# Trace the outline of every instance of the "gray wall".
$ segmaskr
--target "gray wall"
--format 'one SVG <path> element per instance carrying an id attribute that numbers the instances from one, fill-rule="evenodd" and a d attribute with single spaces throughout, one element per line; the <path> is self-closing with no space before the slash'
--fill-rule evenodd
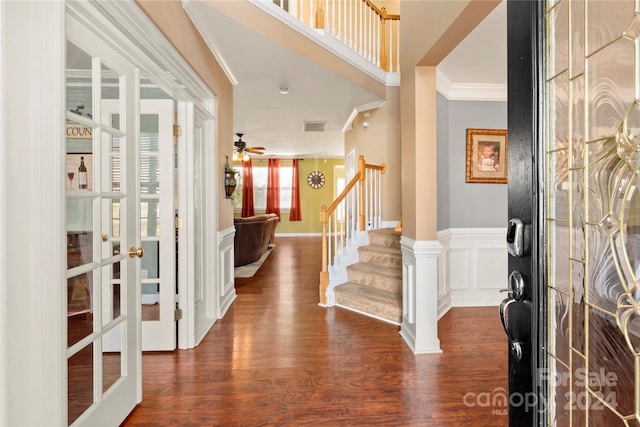
<path id="1" fill-rule="evenodd" d="M 437 93 L 437 163 L 438 167 L 437 174 L 437 229 L 442 230 L 450 228 L 449 224 L 450 222 L 449 213 L 450 209 L 449 178 L 449 102 L 442 94 Z"/>
<path id="2" fill-rule="evenodd" d="M 447 126 L 447 132 L 437 132 L 438 142 L 438 230 L 450 228 L 505 227 L 507 220 L 507 184 L 492 184 L 466 183 L 466 128 L 507 129 L 507 103 L 492 101 L 450 101 L 438 94 L 437 108 L 438 108 L 437 127 Z M 440 167 L 441 151 L 446 152 L 447 157 L 442 156 L 442 161 L 448 163 Z"/>

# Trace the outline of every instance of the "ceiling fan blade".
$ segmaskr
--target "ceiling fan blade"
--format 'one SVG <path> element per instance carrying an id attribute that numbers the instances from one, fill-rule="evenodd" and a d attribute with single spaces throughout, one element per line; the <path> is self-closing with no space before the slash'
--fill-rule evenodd
<path id="1" fill-rule="evenodd" d="M 265 150 L 265 148 L 261 147 L 248 147 L 243 151 L 254 154 L 263 154 L 263 150 Z"/>

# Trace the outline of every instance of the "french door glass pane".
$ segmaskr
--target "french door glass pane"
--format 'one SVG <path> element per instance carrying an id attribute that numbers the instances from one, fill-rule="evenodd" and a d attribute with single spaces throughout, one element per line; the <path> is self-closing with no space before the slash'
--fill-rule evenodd
<path id="1" fill-rule="evenodd" d="M 92 80 L 92 57 L 71 42 L 67 41 L 66 44 L 67 57 L 66 64 L 67 71 L 66 82 L 66 111 L 71 111 L 83 116 L 87 117 L 93 113 Z"/>
<path id="2" fill-rule="evenodd" d="M 102 62 L 101 67 L 101 96 L 103 100 L 120 100 L 120 77 L 106 65 Z M 110 126 L 116 129 L 120 129 L 120 120 L 112 120 Z M 119 102 L 115 104 L 114 116 L 119 116 L 120 110 Z"/>
<path id="3" fill-rule="evenodd" d="M 94 401 L 93 388 L 94 390 L 93 369 L 94 362 L 93 355 L 93 344 L 90 344 L 72 356 L 68 358 L 68 422 L 70 426 L 78 417 L 92 405 Z"/>

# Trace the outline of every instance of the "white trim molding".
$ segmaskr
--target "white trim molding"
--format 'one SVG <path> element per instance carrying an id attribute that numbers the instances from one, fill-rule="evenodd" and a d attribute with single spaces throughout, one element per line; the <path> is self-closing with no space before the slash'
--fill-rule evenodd
<path id="1" fill-rule="evenodd" d="M 4 95 L 0 101 L 0 425 L 8 425 L 8 410 L 7 405 L 8 401 L 7 376 L 8 372 L 7 355 L 8 350 L 7 343 L 7 292 L 6 263 L 6 254 L 8 250 L 6 243 L 6 222 L 5 218 L 6 206 L 6 194 L 5 187 L 6 183 L 5 174 L 6 169 L 5 138 L 5 117 L 6 109 L 5 105 L 6 99 Z M 6 41 L 5 2 L 0 2 L 0 93 L 5 94 L 5 45 Z"/>
<path id="2" fill-rule="evenodd" d="M 218 43 L 215 37 L 209 30 L 210 26 L 205 19 L 205 15 L 200 8 L 199 2 L 195 2 L 188 0 L 182 0 L 182 6 L 185 11 L 202 36 L 207 45 L 232 85 L 235 86 L 238 84 L 238 79 L 222 53 L 218 47 Z"/>
<path id="3" fill-rule="evenodd" d="M 453 82 L 440 70 L 436 68 L 436 90 L 449 100 L 453 101 L 457 100 L 464 101 L 496 101 L 507 102 L 507 84 L 501 84 L 467 83 L 457 83 Z"/>
<path id="4" fill-rule="evenodd" d="M 5 160 L 0 171 L 4 185 L 1 191 L 3 224 L 0 254 L 3 265 L 0 285 L 2 312 L 0 320 L 3 379 L 0 389 L 1 404 L 0 425 L 67 425 L 67 346 L 66 291 L 66 253 L 65 154 L 64 102 L 65 98 L 65 2 L 3 2 L 2 42 L 1 48 L 3 89 L 2 93 L 3 133 L 2 149 Z"/>
<path id="5" fill-rule="evenodd" d="M 341 129 L 341 132 L 344 133 L 352 129 L 352 123 L 360 112 L 368 111 L 371 110 L 382 107 L 386 102 L 386 100 L 379 100 L 381 101 L 376 101 L 362 105 L 356 106 L 352 111 L 350 115 L 345 122 L 345 123 Z"/>
<path id="6" fill-rule="evenodd" d="M 502 297 L 499 290 L 507 287 L 507 265 L 508 259 L 505 240 L 506 228 L 452 228 L 438 232 L 438 238 L 444 249 L 440 262 L 439 290 L 438 294 L 439 308 L 442 314 L 451 307 L 486 306 L 499 306 Z"/>
<path id="7" fill-rule="evenodd" d="M 233 302 L 236 298 L 236 293 L 234 283 L 234 243 L 235 227 L 232 226 L 218 232 L 219 276 L 218 275 L 219 295 L 219 318 L 223 317 Z"/>
<path id="8" fill-rule="evenodd" d="M 434 353 L 441 353 L 440 344 L 437 334 L 438 306 L 437 292 L 438 286 L 438 260 L 442 253 L 442 245 L 437 241 L 416 241 L 405 236 L 401 236 L 401 241 L 403 272 L 403 310 L 400 334 L 407 344 L 415 354 Z"/>

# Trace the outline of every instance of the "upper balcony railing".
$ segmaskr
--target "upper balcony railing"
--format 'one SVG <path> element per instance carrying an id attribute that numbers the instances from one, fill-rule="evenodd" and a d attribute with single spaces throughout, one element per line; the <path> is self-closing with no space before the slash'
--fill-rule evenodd
<path id="1" fill-rule="evenodd" d="M 272 0 L 275 4 L 312 28 L 322 29 L 328 32 L 372 63 L 384 70 L 391 73 L 399 73 L 399 28 L 400 16 L 388 14 L 384 7 L 378 8 L 369 0 Z"/>

